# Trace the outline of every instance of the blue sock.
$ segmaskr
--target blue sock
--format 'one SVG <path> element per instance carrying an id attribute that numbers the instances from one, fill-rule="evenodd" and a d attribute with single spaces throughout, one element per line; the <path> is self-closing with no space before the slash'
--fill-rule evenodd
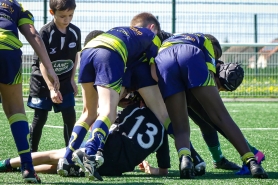
<path id="1" fill-rule="evenodd" d="M 83 140 L 86 135 L 88 130 L 89 130 L 89 125 L 85 122 L 81 122 L 83 123 L 78 123 L 74 126 L 71 137 L 69 143 L 68 147 L 66 148 L 66 152 L 64 156 L 67 160 L 69 163 L 73 163 L 72 158 L 72 153 L 79 148 Z"/>
<path id="2" fill-rule="evenodd" d="M 93 123 L 91 134 L 92 138 L 88 140 L 85 146 L 86 150 L 85 149 L 86 154 L 91 155 L 95 155 L 98 149 L 99 150 L 103 150 L 104 146 L 105 143 L 108 136 L 110 125 L 111 127 L 111 123 L 108 117 L 98 117 L 94 124 Z"/>
<path id="3" fill-rule="evenodd" d="M 25 114 L 19 113 L 12 115 L 9 119 L 10 126 L 12 134 L 14 138 L 18 152 L 19 155 L 21 160 L 21 165 L 25 164 L 25 167 L 27 164 L 28 169 L 33 170 L 34 170 L 32 162 L 32 159 L 30 151 L 29 141 L 30 135 L 27 118 Z"/>

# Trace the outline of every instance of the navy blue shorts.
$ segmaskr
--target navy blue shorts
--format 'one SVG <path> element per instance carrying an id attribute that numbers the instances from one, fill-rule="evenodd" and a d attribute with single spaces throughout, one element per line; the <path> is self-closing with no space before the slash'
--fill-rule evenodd
<path id="1" fill-rule="evenodd" d="M 27 104 L 27 106 L 33 109 L 41 109 L 49 111 L 51 111 L 53 106 L 53 108 L 55 113 L 57 113 L 61 111 L 66 108 L 75 106 L 75 102 L 74 95 L 73 93 L 70 93 L 63 95 L 63 102 L 59 104 L 55 103 L 52 102 L 51 98 L 48 97 L 42 98 L 33 97 L 29 96 Z"/>
<path id="2" fill-rule="evenodd" d="M 151 74 L 150 65 L 146 62 L 141 62 L 137 64 L 137 65 L 126 69 L 123 80 L 123 86 L 127 88 L 128 89 L 137 90 L 141 88 L 150 86 L 155 85 L 158 83 L 152 78 Z"/>
<path id="3" fill-rule="evenodd" d="M 120 55 L 115 51 L 109 49 L 103 48 L 90 48 L 82 51 L 81 56 L 80 64 L 80 68 L 78 80 L 79 83 L 85 83 L 94 82 L 94 85 L 107 87 L 112 89 L 119 93 L 121 89 L 122 85 L 122 79 L 124 75 L 125 64 Z"/>
<path id="4" fill-rule="evenodd" d="M 22 60 L 21 55 L 22 57 L 22 51 L 19 49 L 15 50 L 0 50 L 0 83 L 12 85 L 13 84 L 18 84 L 22 83 Z"/>
<path id="5" fill-rule="evenodd" d="M 177 44 L 165 49 L 161 51 L 155 59 L 157 75 L 159 80 L 158 83 L 161 92 L 164 99 L 170 96 L 175 94 L 195 87 L 204 86 L 215 86 L 214 80 L 209 71 L 205 59 L 203 52 L 198 48 L 192 45 L 186 44 Z"/>

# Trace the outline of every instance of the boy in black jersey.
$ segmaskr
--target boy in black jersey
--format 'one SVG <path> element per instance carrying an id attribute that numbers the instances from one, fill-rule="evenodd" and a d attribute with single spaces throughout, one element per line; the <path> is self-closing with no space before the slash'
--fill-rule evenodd
<path id="1" fill-rule="evenodd" d="M 74 80 L 78 58 L 78 53 L 81 49 L 81 33 L 79 28 L 70 23 L 72 19 L 76 7 L 75 0 L 50 0 L 49 4 L 50 8 L 50 13 L 54 17 L 52 21 L 43 26 L 39 32 L 44 42 L 54 69 L 59 78 L 60 84 L 60 91 L 56 92 L 52 89 L 48 89 L 46 85 L 48 82 L 43 80 L 41 73 L 45 68 L 40 68 L 39 62 L 41 59 L 35 53 L 33 58 L 34 62 L 32 65 L 32 70 L 30 82 L 30 93 L 27 105 L 35 110 L 32 124 L 30 128 L 30 143 L 32 152 L 38 151 L 38 147 L 42 132 L 43 127 L 47 120 L 48 112 L 52 110 L 52 106 L 55 113 L 61 112 L 62 114 L 64 125 L 64 136 L 65 144 L 67 147 L 73 127 L 76 120 L 76 113 L 74 108 L 75 104 L 74 96 L 78 93 L 77 86 Z"/>

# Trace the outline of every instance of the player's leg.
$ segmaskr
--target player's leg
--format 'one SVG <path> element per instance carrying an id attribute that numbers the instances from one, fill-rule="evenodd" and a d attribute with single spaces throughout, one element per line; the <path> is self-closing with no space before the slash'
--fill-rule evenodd
<path id="1" fill-rule="evenodd" d="M 185 93 L 184 92 L 180 92 L 180 93 L 175 94 L 166 98 L 165 102 L 166 106 L 171 122 L 172 122 L 173 130 L 175 138 L 175 145 L 178 152 L 179 157 L 180 161 L 180 173 L 181 173 L 180 177 L 183 178 L 193 178 L 192 175 L 193 165 L 191 157 L 190 146 L 190 129 L 187 111 L 187 106 Z M 176 114 L 179 112 L 183 112 L 183 114 Z M 187 158 L 189 157 L 190 159 Z"/>
<path id="2" fill-rule="evenodd" d="M 203 107 L 214 124 L 220 128 L 225 134 L 229 140 L 234 146 L 242 157 L 243 162 L 248 165 L 253 176 L 257 178 L 267 178 L 267 174 L 266 174 L 261 166 L 257 164 L 254 155 L 250 150 L 248 146 L 245 141 L 245 139 L 242 133 L 231 117 L 226 108 L 222 100 L 216 87 L 212 86 L 206 87 L 200 87 L 192 88 L 191 91 L 192 93 Z"/>
<path id="3" fill-rule="evenodd" d="M 106 140 L 108 136 L 110 125 L 115 122 L 117 111 L 117 107 L 120 97 L 120 93 L 124 91 L 124 88 L 122 88 L 122 80 L 124 73 L 125 65 L 120 55 L 116 52 L 112 50 L 108 49 L 100 48 L 95 48 L 96 53 L 93 60 L 93 65 L 96 72 L 95 79 L 95 86 L 97 87 L 98 99 L 98 115 L 92 126 L 91 133 L 92 131 L 92 139 L 86 143 L 86 154 L 84 158 L 84 165 L 86 168 L 85 174 L 92 180 L 95 178 L 102 180 L 99 175 L 96 175 L 96 167 L 102 165 L 103 159 L 101 151 L 103 148 Z"/>
<path id="4" fill-rule="evenodd" d="M 201 130 L 203 138 L 205 141 L 211 154 L 213 160 L 214 168 L 229 170 L 237 170 L 241 168 L 236 164 L 232 162 L 231 162 L 225 158 L 221 150 L 220 144 L 217 132 L 215 129 L 206 122 L 190 108 L 188 108 L 189 117 L 194 121 L 194 123 L 198 125 Z"/>
<path id="5" fill-rule="evenodd" d="M 62 114 L 64 125 L 64 137 L 65 145 L 68 146 L 70 137 L 74 127 L 76 120 L 76 112 L 74 107 L 73 106 L 62 110 L 61 112 Z"/>
<path id="6" fill-rule="evenodd" d="M 47 120 L 48 114 L 48 110 L 39 109 L 35 109 L 34 112 L 33 122 L 32 123 L 30 127 L 30 143 L 31 151 L 33 152 L 37 152 L 38 150 L 39 143 L 41 138 L 43 128 Z"/>
<path id="7" fill-rule="evenodd" d="M 75 103 L 74 94 L 72 93 L 68 93 L 64 95 L 63 96 L 63 102 L 60 104 L 54 104 L 54 110 L 55 112 L 59 112 L 61 111 L 64 124 L 64 136 L 65 146 L 68 146 L 69 141 L 74 125 L 76 121 L 76 116 L 75 107 L 74 109 Z"/>
<path id="8" fill-rule="evenodd" d="M 166 106 L 172 125 L 175 141 L 176 148 L 180 159 L 180 178 L 194 178 L 193 171 L 193 163 L 191 158 L 190 145 L 190 130 L 188 114 L 187 109 L 187 103 L 185 91 L 186 88 L 184 80 L 185 75 L 187 80 L 187 75 L 182 73 L 187 73 L 186 70 L 182 72 L 180 62 L 186 62 L 187 58 L 184 58 L 185 54 L 180 52 L 182 45 L 176 45 L 166 49 L 159 53 L 159 54 L 156 58 L 156 63 L 159 89 L 160 89 L 163 98 L 164 98 Z M 164 122 L 165 129 L 169 129 L 169 119 Z"/>
<path id="9" fill-rule="evenodd" d="M 205 112 L 203 107 L 202 106 L 192 94 L 189 90 L 189 92 L 187 92 L 187 98 L 189 102 L 190 109 L 189 110 L 189 114 L 191 109 L 194 110 L 195 113 L 202 116 L 202 120 L 203 120 L 216 130 L 224 137 L 227 139 L 228 139 L 223 131 L 217 126 L 213 123 L 206 112 Z M 211 129 L 208 127 L 203 128 L 204 124 L 200 128 L 204 135 L 204 140 L 205 138 L 206 142 L 209 140 L 210 143 L 206 143 L 208 144 L 209 147 L 217 146 L 215 144 L 211 143 L 217 141 L 212 139 L 215 137 L 211 137 L 210 134 L 209 135 Z M 246 142 L 251 151 L 253 152 L 259 164 L 261 163 L 261 161 L 265 160 L 265 158 L 264 154 L 253 146 L 246 140 Z M 244 163 L 241 169 L 241 170 L 236 173 L 238 175 L 249 175 L 250 173 L 249 169 L 248 168 Z M 219 151 L 215 152 L 217 153 L 211 154 L 214 155 L 220 155 Z M 197 120 L 196 120 L 195 123 L 199 121 Z"/>
<path id="10" fill-rule="evenodd" d="M 61 176 L 68 176 L 70 167 L 74 166 L 74 162 L 72 160 L 72 153 L 79 148 L 91 125 L 95 120 L 97 117 L 98 96 L 97 92 L 94 87 L 94 83 L 93 82 L 89 83 L 81 83 L 82 89 L 83 111 L 79 119 L 75 124 L 72 132 L 70 141 L 65 153 L 64 157 L 60 159 L 58 164 L 57 173 Z"/>
<path id="11" fill-rule="evenodd" d="M 98 96 L 97 92 L 94 87 L 96 79 L 96 72 L 94 64 L 98 51 L 98 47 L 97 49 L 93 48 L 89 48 L 82 51 L 80 58 L 80 67 L 79 71 L 78 82 L 81 83 L 82 89 L 83 110 L 81 115 L 74 127 L 71 136 L 68 147 L 67 148 L 64 157 L 59 160 L 57 171 L 59 175 L 64 176 L 68 176 L 68 167 L 74 165 L 72 159 L 72 153 L 79 148 L 88 130 L 91 125 L 95 120 L 97 116 Z"/>
<path id="12" fill-rule="evenodd" d="M 22 84 L 7 85 L 0 83 L 0 90 L 2 97 L 2 103 L 4 111 L 9 121 L 11 130 L 18 150 L 18 153 L 21 159 L 21 162 L 23 177 L 26 181 L 41 181 L 37 177 L 34 170 L 30 151 L 29 140 L 29 136 L 30 136 L 28 124 L 24 109 L 22 93 Z"/>
<path id="13" fill-rule="evenodd" d="M 10 128 L 20 157 L 22 162 L 22 173 L 23 179 L 27 182 L 39 182 L 40 180 L 37 176 L 35 172 L 32 164 L 32 160 L 30 151 L 29 140 L 30 135 L 28 123 L 24 107 L 22 93 L 22 82 L 21 59 L 21 50 L 6 51 L 0 50 L 1 59 L 0 66 L 0 91 L 2 98 L 2 103 L 3 109 L 10 124 Z"/>

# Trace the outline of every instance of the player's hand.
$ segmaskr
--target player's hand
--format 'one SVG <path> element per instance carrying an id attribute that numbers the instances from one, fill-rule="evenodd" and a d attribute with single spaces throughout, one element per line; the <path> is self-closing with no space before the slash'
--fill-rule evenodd
<path id="1" fill-rule="evenodd" d="M 47 69 L 47 74 L 49 79 L 52 81 L 53 85 L 55 91 L 59 91 L 60 87 L 60 84 L 59 79 L 53 68 L 49 68 L 51 69 Z"/>
<path id="2" fill-rule="evenodd" d="M 74 79 L 72 79 L 71 82 L 71 84 L 73 88 L 74 92 L 74 96 L 76 96 L 78 93 L 78 89 L 77 84 L 76 84 Z"/>
<path id="3" fill-rule="evenodd" d="M 155 168 L 151 166 L 150 166 L 148 162 L 144 160 L 143 162 L 138 165 L 140 171 L 141 170 L 143 172 L 148 173 L 146 174 L 156 175 L 160 175 L 167 176 L 168 174 L 168 169 L 156 168 Z"/>
<path id="4" fill-rule="evenodd" d="M 151 168 L 154 168 L 150 166 L 148 162 L 144 160 L 143 162 L 138 165 L 140 171 L 141 170 L 143 172 L 144 172 L 148 174 L 154 174 L 155 175 L 154 169 L 153 171 Z M 153 173 L 151 173 L 152 170 Z"/>
<path id="5" fill-rule="evenodd" d="M 56 104 L 62 103 L 63 100 L 62 95 L 60 91 L 56 91 L 53 89 L 51 90 L 50 91 L 50 95 L 53 103 L 58 103 Z"/>

